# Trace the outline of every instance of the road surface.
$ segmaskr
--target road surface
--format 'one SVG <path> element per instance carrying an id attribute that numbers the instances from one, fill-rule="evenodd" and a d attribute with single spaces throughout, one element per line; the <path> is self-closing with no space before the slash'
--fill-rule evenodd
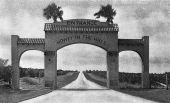
<path id="1" fill-rule="evenodd" d="M 22 103 L 156 103 L 152 101 L 151 101 L 141 98 L 133 96 L 132 96 L 122 93 L 112 90 L 110 90 L 97 84 L 90 81 L 86 79 L 83 73 L 81 72 L 80 72 L 78 77 L 76 80 L 64 87 L 60 90 L 56 90 L 52 92 L 35 98 L 21 102 Z M 72 90 L 67 90 L 70 89 Z M 74 90 L 75 89 L 77 90 Z M 90 90 L 87 90 L 88 89 Z M 97 90 L 94 90 L 95 89 Z"/>

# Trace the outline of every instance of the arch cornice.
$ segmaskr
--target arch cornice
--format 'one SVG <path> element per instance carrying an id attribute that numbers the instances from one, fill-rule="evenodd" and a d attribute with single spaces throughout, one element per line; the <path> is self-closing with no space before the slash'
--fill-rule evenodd
<path id="1" fill-rule="evenodd" d="M 19 38 L 17 42 L 17 47 L 18 55 L 19 59 L 23 53 L 30 50 L 36 50 L 44 52 L 45 50 L 45 39 L 39 38 Z"/>
<path id="2" fill-rule="evenodd" d="M 137 53 L 138 53 L 144 63 L 145 54 L 146 50 L 147 47 L 149 50 L 148 45 L 149 45 L 148 42 L 149 44 L 148 40 L 148 36 L 144 36 L 144 37 L 141 38 L 143 39 L 118 39 L 118 49 L 119 53 L 123 51 L 133 51 Z"/>
<path id="3" fill-rule="evenodd" d="M 105 22 L 101 22 L 96 20 L 84 19 L 71 19 L 69 20 L 65 20 L 61 22 L 51 23 L 46 23 L 44 29 L 45 32 L 55 32 L 64 33 L 62 32 L 67 33 L 102 33 L 117 32 L 119 31 L 119 28 L 117 24 L 109 24 Z"/>
<path id="4" fill-rule="evenodd" d="M 118 39 L 118 50 L 119 52 L 126 51 L 133 51 L 139 54 L 142 59 L 143 57 L 143 51 L 144 43 L 142 39 Z"/>

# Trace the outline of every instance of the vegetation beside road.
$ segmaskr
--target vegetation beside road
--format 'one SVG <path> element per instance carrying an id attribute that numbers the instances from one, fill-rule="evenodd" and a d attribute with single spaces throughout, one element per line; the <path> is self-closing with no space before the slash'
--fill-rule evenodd
<path id="1" fill-rule="evenodd" d="M 0 103 L 17 103 L 21 101 L 37 97 L 38 96 L 46 94 L 52 91 L 53 90 L 47 89 L 31 90 L 13 90 L 9 87 L 4 85 L 1 85 L 0 88 Z"/>
<path id="2" fill-rule="evenodd" d="M 125 82 L 124 83 L 122 82 L 119 83 L 120 88 L 115 90 L 117 91 L 131 95 L 143 98 L 154 101 L 164 103 L 170 103 L 170 90 L 162 89 L 158 88 L 160 89 L 144 89 L 140 88 L 140 86 L 136 84 L 136 85 Z M 87 79 L 96 83 L 103 86 L 106 86 L 106 77 L 104 81 L 104 79 L 102 76 L 97 75 L 93 73 L 90 73 L 84 72 L 85 76 Z M 103 79 L 99 79 L 102 78 L 103 78 Z"/>
<path id="3" fill-rule="evenodd" d="M 85 76 L 87 79 L 100 85 L 106 87 L 107 86 L 106 81 L 106 79 L 102 77 L 95 75 L 91 73 L 83 72 Z"/>
<path id="4" fill-rule="evenodd" d="M 44 69 L 28 68 L 24 68 L 21 67 L 19 68 L 20 72 L 20 78 L 28 81 L 30 80 L 28 79 L 29 77 L 34 78 L 43 78 L 44 76 Z M 10 66 L 0 66 L 0 85 L 7 84 L 11 85 L 12 73 L 12 67 Z M 64 70 L 58 69 L 56 73 L 58 75 L 56 76 L 64 75 L 71 72 L 75 73 L 73 72 L 77 72 L 79 71 Z M 33 79 L 32 81 L 34 81 Z"/>
<path id="5" fill-rule="evenodd" d="M 141 88 L 139 87 L 141 83 L 141 73 L 131 73 L 119 72 L 119 80 L 120 84 L 123 84 L 119 86 L 123 87 L 121 88 L 125 88 L 124 84 L 125 85 L 126 84 L 129 89 L 130 87 L 134 88 L 132 87 Z M 166 77 L 165 73 L 150 73 L 150 80 L 151 88 L 165 88 L 165 86 L 161 85 L 161 83 L 164 84 L 166 84 Z M 92 70 L 94 71 L 89 70 L 88 72 L 88 70 L 85 72 L 90 73 L 91 73 L 95 75 L 106 79 L 107 78 L 107 74 L 106 76 L 107 72 L 105 71 L 96 71 Z M 168 75 L 169 80 L 168 78 L 168 80 L 169 86 L 170 84 L 170 72 Z"/>
<path id="6" fill-rule="evenodd" d="M 0 88 L 0 103 L 15 103 L 25 100 L 37 97 L 38 96 L 46 94 L 52 91 L 48 88 L 41 87 L 43 86 L 43 78 L 40 78 L 41 79 L 40 81 L 40 85 L 39 82 L 39 78 L 38 78 L 36 77 L 32 78 L 34 77 L 24 77 L 22 78 L 21 78 L 20 82 L 21 86 L 23 86 L 22 88 L 26 89 L 24 90 L 12 90 L 9 85 L 1 85 Z M 63 71 L 63 75 L 61 75 L 57 76 L 57 84 L 58 88 L 60 88 L 70 83 L 76 79 L 79 73 L 80 72 L 76 72 L 74 71 L 65 73 L 65 71 Z"/>
<path id="7" fill-rule="evenodd" d="M 73 81 L 77 79 L 79 72 L 72 72 L 68 73 L 66 75 L 62 75 L 57 77 L 57 87 L 60 88 L 61 88 L 65 86 Z"/>
<path id="8" fill-rule="evenodd" d="M 2 85 L 4 83 L 11 84 L 11 76 L 12 78 L 11 73 L 11 66 L 0 66 L 0 85 Z"/>
<path id="9" fill-rule="evenodd" d="M 170 103 L 170 97 L 169 99 L 170 95 L 170 90 L 162 89 L 145 89 L 138 88 L 134 89 L 117 89 L 117 91 L 131 95 L 143 98 L 154 101 L 162 103 Z"/>

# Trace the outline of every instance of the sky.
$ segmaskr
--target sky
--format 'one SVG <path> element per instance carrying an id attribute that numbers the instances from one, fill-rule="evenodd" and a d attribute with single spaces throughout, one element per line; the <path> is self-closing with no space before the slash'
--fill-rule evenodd
<path id="1" fill-rule="evenodd" d="M 46 20 L 43 16 L 43 9 L 49 4 L 53 2 L 62 7 L 63 12 L 64 10 L 63 18 L 64 20 L 73 19 L 94 19 L 96 18 L 92 15 L 99 10 L 101 5 L 111 4 L 116 10 L 117 14 L 113 22 L 119 24 L 119 38 L 132 39 L 139 39 L 143 36 L 150 36 L 150 58 L 150 72 L 159 73 L 170 72 L 170 8 L 170 4 L 169 0 L 0 0 L 0 58 L 9 59 L 9 64 L 11 64 L 11 35 L 18 35 L 22 38 L 44 38 L 45 34 L 43 30 L 44 28 L 44 23 L 51 22 L 53 20 Z M 80 70 L 91 69 L 106 70 L 106 52 L 102 49 L 98 47 L 90 45 L 84 44 L 75 44 L 63 48 L 58 51 L 57 63 L 58 69 L 75 69 Z M 130 51 L 120 52 L 119 65 L 119 70 L 125 72 L 141 72 L 142 68 L 141 60 L 138 54 L 134 52 Z M 44 54 L 39 51 L 27 51 L 22 55 L 20 63 L 20 67 L 25 67 L 44 68 Z M 99 21 L 105 21 L 105 18 L 100 18 Z"/>

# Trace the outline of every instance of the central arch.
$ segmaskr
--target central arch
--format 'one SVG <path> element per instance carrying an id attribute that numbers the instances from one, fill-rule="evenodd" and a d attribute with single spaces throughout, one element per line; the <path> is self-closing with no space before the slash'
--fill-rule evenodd
<path id="1" fill-rule="evenodd" d="M 61 49 L 61 48 L 66 47 L 70 45 L 82 44 L 91 45 L 99 48 L 105 51 L 106 51 L 106 57 L 107 73 L 107 87 L 110 88 L 117 88 L 118 86 L 118 52 L 116 51 L 109 51 L 109 47 L 108 49 L 107 46 L 102 46 L 101 44 L 95 43 L 89 43 L 89 41 L 77 42 L 79 41 L 74 41 L 74 42 L 67 44 L 68 43 L 61 45 L 63 46 L 58 46 L 58 48 L 54 51 L 46 51 L 45 54 L 45 68 L 49 68 L 47 69 L 45 69 L 45 85 L 49 87 L 57 88 L 56 81 L 57 83 L 56 76 L 57 78 L 56 73 L 57 70 L 55 69 L 58 68 L 55 61 L 59 62 L 57 60 L 57 52 L 55 52 Z"/>
<path id="2" fill-rule="evenodd" d="M 84 60 L 84 58 L 82 58 L 83 57 L 85 57 L 85 60 L 86 59 L 89 59 L 87 58 L 86 57 L 90 57 L 88 58 L 91 59 L 89 58 L 94 59 L 92 60 L 96 61 L 95 56 L 100 57 L 104 59 L 99 61 L 102 61 L 102 64 L 104 61 L 106 66 L 106 53 L 107 51 L 102 48 L 91 44 L 79 43 L 74 43 L 76 44 L 71 44 L 64 47 L 58 50 L 57 51 L 57 55 L 60 55 L 56 58 L 58 58 L 57 61 L 58 61 L 61 59 L 59 58 L 64 59 L 68 58 L 69 59 L 65 61 L 68 62 L 70 61 L 68 60 L 72 60 L 72 57 L 74 61 L 74 57 L 72 56 L 74 56 L 79 59 L 78 55 L 79 56 L 80 53 L 80 58 L 81 58 Z M 75 64 L 73 65 L 77 65 L 79 64 Z M 101 55 L 98 54 L 100 53 Z M 94 62 L 96 63 L 98 62 Z M 65 69 L 67 69 L 66 67 Z M 68 56 L 70 57 L 67 57 Z M 91 58 L 92 57 L 94 58 Z M 78 61 L 79 63 L 79 60 Z M 61 62 L 60 63 L 61 65 Z M 85 64 L 86 66 L 86 63 Z"/>
<path id="3" fill-rule="evenodd" d="M 110 88 L 117 88 L 118 86 L 118 37 L 118 28 L 117 24 L 112 24 L 102 23 L 98 21 L 85 19 L 81 19 L 77 20 L 69 20 L 63 21 L 61 24 L 60 22 L 54 23 L 46 23 L 45 26 L 45 53 L 45 68 L 49 68 L 45 70 L 45 76 L 46 74 L 45 81 L 45 85 L 48 86 L 52 87 L 52 86 L 57 89 L 55 77 L 56 78 L 55 72 L 56 72 L 55 68 L 57 68 L 56 66 L 57 56 L 56 51 L 66 46 L 79 43 L 88 44 L 94 45 L 103 49 L 107 52 L 107 57 L 106 55 L 107 61 L 107 72 L 108 70 L 107 77 L 107 87 Z M 82 25 L 85 21 L 88 25 Z M 92 22 L 95 25 L 91 25 Z"/>
<path id="4" fill-rule="evenodd" d="M 88 70 L 93 71 L 107 71 L 106 54 L 107 52 L 103 49 L 97 46 L 89 44 L 81 43 L 75 43 L 77 44 L 72 44 L 64 47 L 58 50 L 57 53 L 57 69 L 69 71 L 80 71 L 84 72 Z M 56 86 L 59 88 L 60 88 L 60 86 Z M 106 82 L 105 85 L 106 87 Z M 86 77 L 86 74 L 85 75 Z"/>

